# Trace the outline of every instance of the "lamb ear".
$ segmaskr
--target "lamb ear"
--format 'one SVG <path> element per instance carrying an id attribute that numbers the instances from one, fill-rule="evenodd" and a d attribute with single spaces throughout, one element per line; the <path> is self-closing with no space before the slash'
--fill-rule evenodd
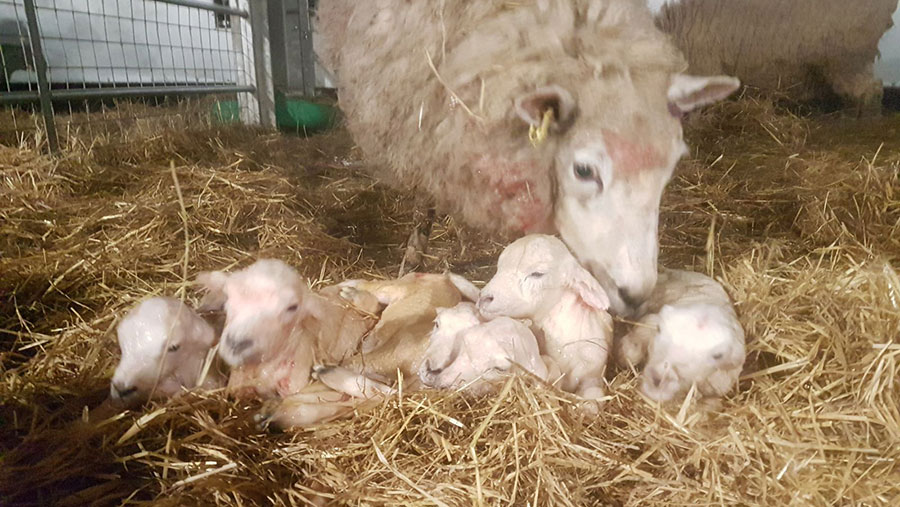
<path id="1" fill-rule="evenodd" d="M 519 96 L 515 101 L 515 110 L 518 116 L 529 125 L 540 128 L 545 111 L 553 109 L 553 124 L 558 127 L 569 123 L 574 115 L 576 103 L 573 97 L 568 91 L 557 85 L 552 85 L 539 88 L 532 92 Z"/>
<path id="2" fill-rule="evenodd" d="M 301 322 L 308 318 L 319 320 L 324 320 L 326 315 L 324 298 L 314 292 L 304 285 L 303 287 L 300 287 L 298 293 L 302 295 L 297 316 L 297 322 Z"/>
<path id="3" fill-rule="evenodd" d="M 224 307 L 225 302 L 227 298 L 225 291 L 225 287 L 229 275 L 222 271 L 207 271 L 198 274 L 195 283 L 201 286 L 206 292 L 200 302 L 198 310 L 202 312 L 207 311 L 221 311 Z"/>
<path id="4" fill-rule="evenodd" d="M 681 112 L 689 112 L 701 106 L 708 105 L 724 99 L 740 87 L 740 81 L 736 78 L 729 76 L 720 76 L 700 77 L 683 74 L 675 74 L 668 90 L 668 99 L 671 105 Z"/>
<path id="5" fill-rule="evenodd" d="M 598 281 L 584 268 L 574 259 L 568 265 L 565 275 L 565 283 L 568 288 L 574 290 L 586 304 L 597 310 L 603 311 L 608 310 L 610 303 L 609 299 L 605 291 Z"/>

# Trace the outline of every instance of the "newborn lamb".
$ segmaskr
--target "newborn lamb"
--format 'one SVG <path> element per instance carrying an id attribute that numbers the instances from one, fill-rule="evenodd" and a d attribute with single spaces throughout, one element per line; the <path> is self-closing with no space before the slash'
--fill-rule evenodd
<path id="1" fill-rule="evenodd" d="M 345 415 L 370 400 L 378 400 L 397 391 L 388 385 L 391 366 L 408 374 L 410 366 L 418 365 L 418 378 L 423 385 L 436 388 L 464 388 L 471 393 L 482 394 L 490 390 L 490 382 L 518 365 L 544 380 L 548 379 L 548 371 L 540 355 L 535 337 L 526 324 L 503 316 L 484 323 L 472 302 L 463 302 L 451 308 L 438 307 L 431 332 L 423 335 L 420 320 L 395 335 L 404 338 L 374 356 L 360 355 L 361 360 L 374 359 L 372 364 L 351 361 L 346 365 L 314 366 L 314 376 L 321 382 L 310 384 L 299 392 L 268 408 L 268 413 L 262 418 L 281 427 L 310 425 Z M 407 377 L 404 389 L 413 391 L 418 387 L 414 377 Z M 373 282 L 354 283 L 356 288 Z M 428 348 L 422 353 L 423 343 Z"/>
<path id="2" fill-rule="evenodd" d="M 496 274 L 482 290 L 478 303 L 479 311 L 487 318 L 502 316 L 532 320 L 534 333 L 543 339 L 543 351 L 560 369 L 563 375 L 560 386 L 564 391 L 573 392 L 585 399 L 597 399 L 603 396 L 604 374 L 612 337 L 612 319 L 608 312 L 609 302 L 606 293 L 590 273 L 580 265 L 561 240 L 550 235 L 532 234 L 523 237 L 510 244 L 500 255 Z"/>
<path id="3" fill-rule="evenodd" d="M 377 322 L 378 300 L 359 301 L 354 305 L 339 297 L 340 287 L 325 288 L 318 294 L 309 289 L 304 279 L 290 266 L 277 259 L 261 259 L 242 270 L 232 273 L 219 271 L 200 273 L 198 280 L 208 291 L 202 306 L 206 308 L 222 308 L 225 312 L 225 322 L 219 354 L 233 369 L 227 386 L 230 392 L 240 397 L 261 397 L 286 396 L 297 392 L 309 383 L 312 365 L 318 361 L 340 362 L 355 352 L 361 340 Z"/>
<path id="4" fill-rule="evenodd" d="M 665 269 L 660 274 L 658 283 L 650 298 L 639 309 L 638 315 L 642 316 L 633 329 L 620 340 L 617 353 L 619 366 L 640 365 L 646 357 L 646 365 L 643 370 L 641 388 L 648 397 L 663 402 L 684 396 L 694 383 L 701 396 L 722 397 L 736 385 L 745 359 L 745 336 L 727 293 L 717 282 L 699 273 Z"/>
<path id="5" fill-rule="evenodd" d="M 334 390 L 334 393 L 324 393 L 316 383 L 285 398 L 279 406 L 269 407 L 265 420 L 280 426 L 292 426 L 309 424 L 347 412 L 346 407 L 352 408 L 367 399 L 394 392 L 387 384 L 397 379 L 398 370 L 404 377 L 404 389 L 415 389 L 418 379 L 417 373 L 428 345 L 428 336 L 439 308 L 456 306 L 464 297 L 476 298 L 478 290 L 466 280 L 451 274 L 447 275 L 411 273 L 397 280 L 376 281 L 350 280 L 328 289 L 337 289 L 341 297 L 355 308 L 366 307 L 366 313 L 380 319 L 369 334 L 360 338 L 360 352 L 342 361 L 323 361 L 313 369 L 317 380 Z M 345 402 L 341 407 L 334 403 Z"/>
<path id="6" fill-rule="evenodd" d="M 461 303 L 453 308 L 439 309 L 424 357 L 419 370 L 419 377 L 424 385 L 435 388 L 455 388 L 466 386 L 470 392 L 481 393 L 490 381 L 498 378 L 515 366 L 519 366 L 544 380 L 548 379 L 548 371 L 541 357 L 536 338 L 527 325 L 517 320 L 501 316 L 485 322 L 480 317 L 473 303 Z"/>
<path id="7" fill-rule="evenodd" d="M 118 343 L 121 350 L 121 359 L 115 371 L 110 388 L 110 400 L 114 405 L 132 408 L 150 399 L 160 399 L 176 396 L 186 389 L 190 389 L 198 386 L 207 355 L 218 339 L 212 326 L 181 301 L 168 297 L 152 297 L 141 302 L 126 315 L 117 326 Z M 201 387 L 212 389 L 222 387 L 226 379 L 215 365 L 211 366 Z"/>

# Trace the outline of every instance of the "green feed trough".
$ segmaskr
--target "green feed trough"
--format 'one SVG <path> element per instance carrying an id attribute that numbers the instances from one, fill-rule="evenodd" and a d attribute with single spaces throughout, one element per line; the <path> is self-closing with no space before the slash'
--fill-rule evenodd
<path id="1" fill-rule="evenodd" d="M 282 94 L 277 94 L 275 102 L 276 124 L 279 130 L 300 134 L 311 134 L 332 128 L 335 124 L 338 116 L 338 109 L 332 105 L 312 102 L 303 99 L 287 97 Z M 212 114 L 214 121 L 218 123 L 235 123 L 240 121 L 240 107 L 237 101 L 219 101 L 214 104 Z"/>

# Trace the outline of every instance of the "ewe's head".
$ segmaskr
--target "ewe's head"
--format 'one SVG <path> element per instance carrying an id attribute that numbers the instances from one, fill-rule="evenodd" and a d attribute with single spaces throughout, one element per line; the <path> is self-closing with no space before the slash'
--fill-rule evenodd
<path id="1" fill-rule="evenodd" d="M 481 291 L 477 307 L 486 316 L 506 316 L 516 318 L 540 319 L 556 304 L 564 291 L 575 291 L 587 305 L 600 310 L 605 310 L 609 304 L 605 291 L 589 272 L 583 268 L 559 239 L 548 235 L 532 234 L 518 239 L 505 248 L 499 257 L 496 274 Z"/>
<path id="2" fill-rule="evenodd" d="M 497 378 L 509 371 L 517 364 L 542 377 L 546 378 L 546 370 L 540 356 L 535 337 L 526 324 L 503 316 L 487 322 L 481 322 L 474 305 L 470 303 L 461 303 L 455 307 L 448 309 L 439 309 L 434 328 L 430 336 L 429 346 L 425 354 L 419 370 L 420 380 L 427 386 L 438 388 L 459 387 L 476 381 L 489 381 Z M 480 382 L 469 386 L 470 391 L 480 392 L 486 385 Z"/>
<path id="3" fill-rule="evenodd" d="M 178 300 L 165 297 L 154 297 L 141 302 L 124 317 L 117 326 L 118 343 L 121 350 L 121 358 L 111 382 L 110 397 L 113 402 L 130 407 L 136 406 L 150 398 L 163 398 L 173 396 L 185 388 L 195 387 L 208 351 L 214 344 L 216 337 L 212 327 L 190 308 Z"/>
<path id="4" fill-rule="evenodd" d="M 660 312 L 660 330 L 650 346 L 650 354 L 642 375 L 642 391 L 651 398 L 660 401 L 668 401 L 686 392 L 694 382 L 701 383 L 717 371 L 740 368 L 744 360 L 744 348 L 742 330 L 716 305 L 697 304 L 680 306 L 666 305 Z"/>
<path id="5" fill-rule="evenodd" d="M 620 68 L 608 64 L 601 75 L 564 86 L 554 84 L 523 93 L 515 102 L 516 114 L 530 126 L 540 127 L 546 111 L 553 111 L 551 131 L 559 136 L 554 164 L 557 193 L 554 216 L 556 230 L 582 263 L 600 280 L 610 297 L 614 311 L 626 314 L 648 296 L 656 283 L 658 245 L 657 228 L 661 196 L 679 159 L 688 152 L 682 138 L 681 113 L 723 99 L 739 87 L 739 80 L 724 76 L 703 78 L 674 74 L 654 68 Z M 631 57 L 649 60 L 669 57 L 642 54 Z"/>
<path id="6" fill-rule="evenodd" d="M 224 307 L 226 318 L 218 354 L 232 367 L 271 360 L 287 341 L 292 331 L 308 312 L 310 291 L 301 276 L 292 268 L 281 260 L 263 259 L 240 271 L 231 274 L 219 271 L 200 273 L 197 281 L 208 289 L 205 306 Z"/>

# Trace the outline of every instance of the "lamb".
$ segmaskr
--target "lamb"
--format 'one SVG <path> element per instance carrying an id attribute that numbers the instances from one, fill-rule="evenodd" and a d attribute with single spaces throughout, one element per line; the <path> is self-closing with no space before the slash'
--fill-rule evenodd
<path id="1" fill-rule="evenodd" d="M 662 402 L 682 397 L 695 383 L 701 396 L 720 397 L 728 393 L 737 383 L 745 358 L 745 336 L 729 297 L 720 284 L 702 274 L 686 271 L 663 269 L 660 275 L 659 283 L 651 297 L 640 309 L 642 317 L 631 331 L 619 340 L 617 351 L 617 361 L 620 366 L 638 366 L 646 359 L 642 374 L 641 390 L 650 398 Z"/>
<path id="2" fill-rule="evenodd" d="M 384 347 L 389 353 L 376 353 L 375 357 L 360 356 L 361 362 L 352 362 L 348 365 L 319 365 L 314 367 L 314 376 L 319 382 L 311 384 L 296 394 L 265 408 L 258 420 L 282 427 L 306 426 L 343 416 L 371 401 L 377 401 L 397 392 L 389 384 L 389 366 L 395 366 L 408 376 L 412 367 L 417 368 L 417 377 L 405 377 L 404 390 L 411 391 L 424 386 L 443 389 L 462 388 L 477 395 L 491 390 L 491 381 L 518 366 L 544 380 L 552 377 L 554 370 L 548 368 L 540 354 L 534 335 L 525 323 L 504 316 L 484 322 L 472 302 L 462 302 L 451 308 L 438 307 L 431 332 L 423 335 L 419 325 L 405 328 L 399 335 L 405 339 Z M 422 343 L 428 346 L 422 354 Z M 369 358 L 376 359 L 371 365 Z"/>
<path id="3" fill-rule="evenodd" d="M 185 390 L 197 387 L 212 389 L 223 387 L 225 383 L 225 376 L 215 364 L 209 368 L 204 379 L 203 370 L 210 350 L 218 340 L 218 335 L 212 326 L 188 306 L 179 300 L 169 297 L 152 297 L 139 302 L 119 323 L 116 328 L 121 357 L 110 384 L 110 402 L 115 406 L 133 408 L 150 399 L 162 399 L 177 396 Z"/>
<path id="4" fill-rule="evenodd" d="M 870 0 L 862 2 L 849 2 L 845 0 L 683 0 L 664 5 L 657 16 L 657 25 L 672 37 L 673 41 L 686 56 L 692 72 L 710 73 L 727 72 L 740 78 L 744 84 L 768 90 L 782 89 L 800 100 L 823 98 L 823 92 L 833 92 L 851 103 L 861 113 L 876 113 L 880 111 L 883 91 L 882 84 L 874 75 L 873 67 L 878 51 L 879 40 L 892 25 L 892 14 L 897 8 L 898 0 Z"/>
<path id="5" fill-rule="evenodd" d="M 341 362 L 356 351 L 362 339 L 377 322 L 378 300 L 370 299 L 350 302 L 340 297 L 340 287 L 328 287 L 317 293 L 313 292 L 296 270 L 282 261 L 274 259 L 260 259 L 242 270 L 232 273 L 217 271 L 200 273 L 197 280 L 208 292 L 202 303 L 203 308 L 223 308 L 226 315 L 219 355 L 232 369 L 227 389 L 237 397 L 255 397 L 268 398 L 296 393 L 309 383 L 311 368 L 316 361 Z"/>
<path id="6" fill-rule="evenodd" d="M 465 293 L 474 298 L 478 290 L 464 279 L 452 274 L 445 275 L 412 273 L 398 280 L 380 281 L 350 280 L 312 292 L 297 271 L 284 262 L 273 259 L 263 259 L 236 273 L 214 272 L 202 273 L 197 280 L 209 290 L 204 302 L 205 307 L 223 307 L 226 317 L 219 354 L 233 368 L 228 388 L 238 397 L 283 397 L 298 393 L 311 381 L 312 366 L 320 364 L 342 364 L 371 375 L 393 375 L 398 368 L 411 378 L 416 374 L 419 360 L 427 344 L 424 340 L 439 307 L 457 305 Z"/>
<path id="7" fill-rule="evenodd" d="M 461 303 L 455 307 L 438 310 L 434 328 L 429 337 L 429 344 L 419 369 L 419 378 L 425 386 L 442 389 L 464 387 L 478 395 L 489 388 L 488 382 L 499 377 L 517 365 L 544 380 L 548 379 L 548 370 L 541 356 L 535 336 L 529 328 L 529 324 L 503 316 L 484 322 L 473 303 Z"/>
<path id="8" fill-rule="evenodd" d="M 506 236 L 557 231 L 579 259 L 601 281 L 616 312 L 624 312 L 647 297 L 657 277 L 657 227 L 661 195 L 678 160 L 687 152 L 678 113 L 721 100 L 738 88 L 739 81 L 728 76 L 698 77 L 681 74 L 686 64 L 674 45 L 654 25 L 652 16 L 642 0 L 540 0 L 528 2 L 449 0 L 435 2 L 331 0 L 318 6 L 319 55 L 336 78 L 340 105 L 354 140 L 385 182 L 430 196 L 438 208 L 473 226 Z"/>
<path id="9" fill-rule="evenodd" d="M 350 280 L 334 286 L 345 299 L 356 305 L 374 301 L 382 309 L 378 314 L 379 320 L 368 335 L 360 339 L 359 353 L 340 361 L 322 361 L 313 368 L 313 375 L 318 382 L 296 392 L 279 403 L 267 407 L 262 417 L 266 422 L 282 426 L 305 425 L 341 415 L 368 399 L 395 392 L 388 384 L 397 379 L 398 372 L 402 375 L 407 389 L 418 388 L 418 372 L 428 344 L 428 337 L 439 309 L 455 306 L 465 298 L 477 299 L 478 289 L 461 277 L 450 274 L 446 275 L 411 273 L 397 280 L 380 281 Z M 332 393 L 323 390 L 319 383 L 332 389 Z"/>
<path id="10" fill-rule="evenodd" d="M 583 268 L 561 240 L 550 235 L 532 234 L 518 239 L 505 248 L 498 259 L 497 272 L 482 290 L 477 309 L 488 318 L 500 316 L 529 319 L 533 322 L 533 329 L 543 340 L 543 352 L 558 365 L 563 376 L 559 386 L 565 391 L 572 392 L 586 399 L 602 398 L 605 369 L 612 338 L 612 318 L 608 312 L 609 302 L 603 289 L 587 270 Z"/>

